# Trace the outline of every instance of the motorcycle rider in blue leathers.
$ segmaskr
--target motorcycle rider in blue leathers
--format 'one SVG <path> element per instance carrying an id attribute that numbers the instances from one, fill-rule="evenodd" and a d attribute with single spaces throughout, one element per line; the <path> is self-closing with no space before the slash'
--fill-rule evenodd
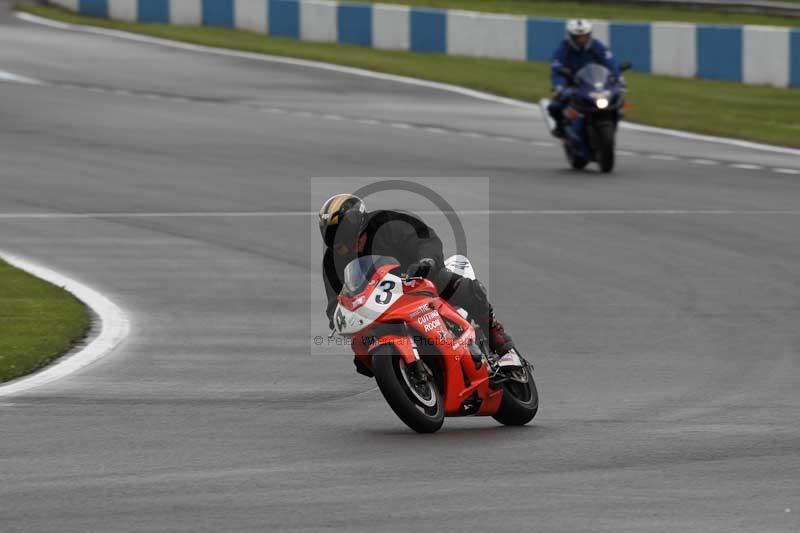
<path id="1" fill-rule="evenodd" d="M 564 67 L 574 74 L 586 65 L 592 63 L 597 63 L 608 68 L 613 76 L 620 78 L 620 70 L 610 50 L 602 42 L 592 38 L 592 24 L 586 19 L 574 19 L 568 21 L 566 25 L 566 36 L 554 53 L 551 65 L 551 79 L 553 90 L 553 95 L 547 110 L 557 125 L 551 133 L 556 137 L 561 138 L 565 137 L 563 112 L 568 102 L 566 90 L 570 84 L 570 79 L 561 71 Z"/>

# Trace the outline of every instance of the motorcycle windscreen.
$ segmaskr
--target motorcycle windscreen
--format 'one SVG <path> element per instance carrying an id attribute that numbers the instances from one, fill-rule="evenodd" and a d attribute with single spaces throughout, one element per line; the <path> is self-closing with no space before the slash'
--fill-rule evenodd
<path id="1" fill-rule="evenodd" d="M 599 64 L 594 63 L 590 63 L 579 70 L 575 76 L 579 83 L 583 84 L 587 84 L 594 88 L 599 90 L 606 86 L 611 73 L 607 68 Z"/>
<path id="2" fill-rule="evenodd" d="M 344 280 L 342 292 L 347 297 L 354 297 L 362 292 L 366 287 L 371 279 L 379 268 L 385 265 L 395 265 L 399 267 L 399 261 L 393 257 L 374 255 L 366 255 L 358 258 L 350 262 L 346 267 L 344 271 Z"/>

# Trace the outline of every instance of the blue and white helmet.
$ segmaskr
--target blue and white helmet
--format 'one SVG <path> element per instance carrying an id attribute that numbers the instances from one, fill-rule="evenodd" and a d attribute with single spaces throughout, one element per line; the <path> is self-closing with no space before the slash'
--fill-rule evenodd
<path id="1" fill-rule="evenodd" d="M 569 19 L 566 24 L 566 37 L 570 45 L 575 49 L 584 48 L 588 48 L 591 44 L 592 25 L 590 21 L 585 19 Z M 586 42 L 582 46 L 577 43 L 574 38 L 577 36 L 582 36 L 587 34 L 589 37 Z"/>

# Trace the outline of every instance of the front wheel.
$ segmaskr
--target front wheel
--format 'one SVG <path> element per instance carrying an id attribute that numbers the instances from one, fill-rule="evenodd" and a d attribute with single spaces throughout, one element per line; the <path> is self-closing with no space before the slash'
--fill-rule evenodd
<path id="1" fill-rule="evenodd" d="M 600 166 L 602 172 L 608 173 L 613 170 L 615 162 L 615 136 L 616 128 L 614 123 L 610 121 L 603 121 L 595 124 L 593 138 L 597 161 Z"/>
<path id="2" fill-rule="evenodd" d="M 432 376 L 421 375 L 417 370 L 410 367 L 391 344 L 386 344 L 377 348 L 372 354 L 372 367 L 378 386 L 387 402 L 398 417 L 410 428 L 420 433 L 432 433 L 440 429 L 444 420 L 444 409 L 440 392 Z"/>
<path id="3" fill-rule="evenodd" d="M 505 425 L 521 426 L 526 424 L 534 418 L 538 411 L 539 398 L 538 393 L 530 365 L 526 362 L 524 366 L 509 373 L 508 380 L 502 383 L 503 395 L 500 407 L 492 418 Z"/>

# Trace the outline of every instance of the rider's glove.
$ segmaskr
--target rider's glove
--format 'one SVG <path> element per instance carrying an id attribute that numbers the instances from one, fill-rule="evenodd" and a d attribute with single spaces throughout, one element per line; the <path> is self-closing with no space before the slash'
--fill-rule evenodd
<path id="1" fill-rule="evenodd" d="M 431 258 L 424 258 L 408 266 L 407 275 L 410 277 L 426 277 L 436 268 L 436 261 Z"/>

